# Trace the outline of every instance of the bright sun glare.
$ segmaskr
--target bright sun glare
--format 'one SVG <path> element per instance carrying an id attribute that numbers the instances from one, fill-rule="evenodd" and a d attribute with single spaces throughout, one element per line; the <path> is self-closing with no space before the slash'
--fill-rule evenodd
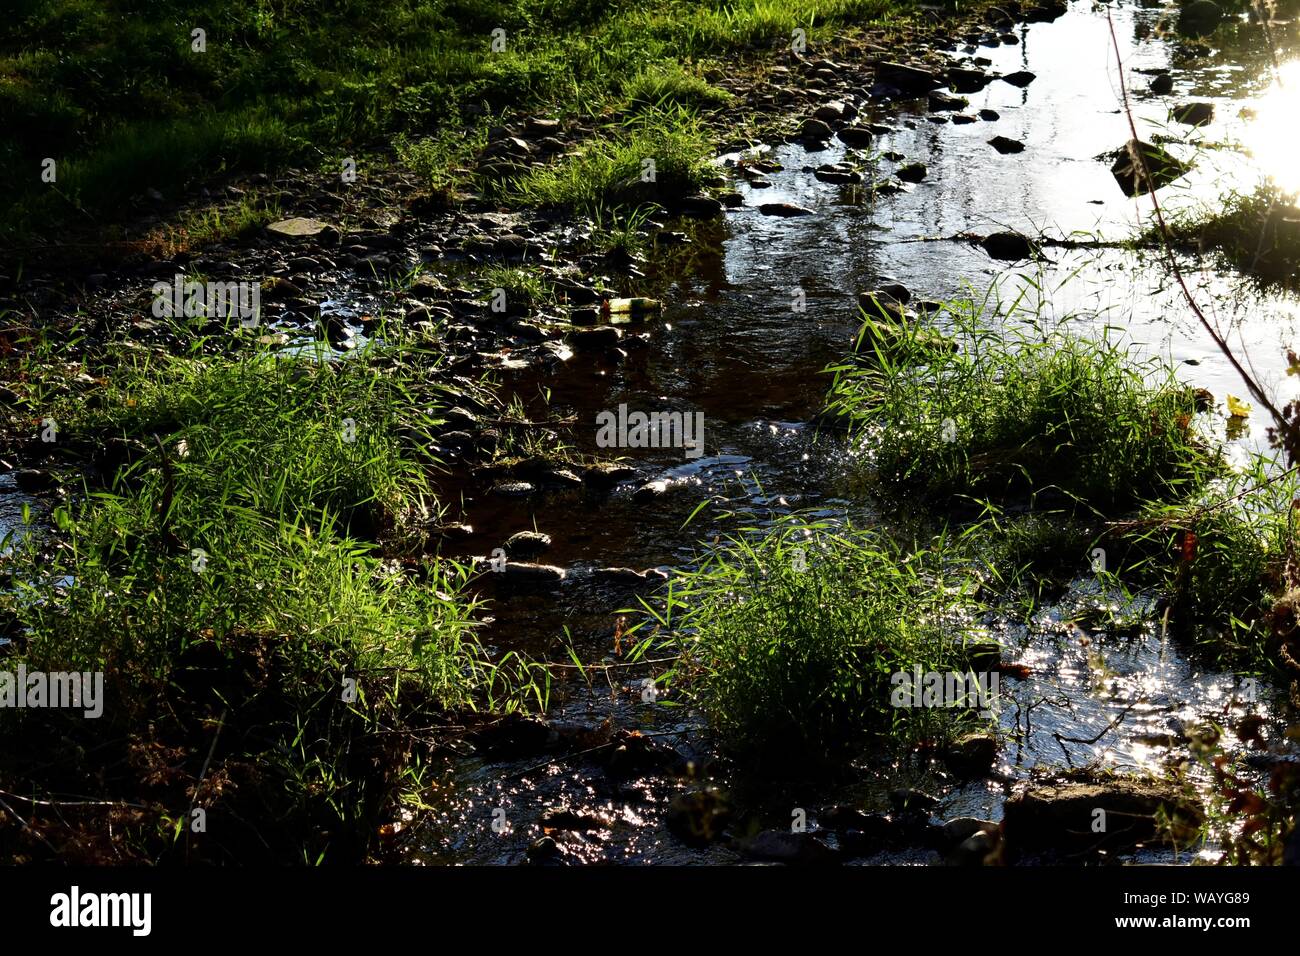
<path id="1" fill-rule="evenodd" d="M 1255 116 L 1248 126 L 1245 137 L 1245 144 L 1262 169 L 1281 189 L 1289 194 L 1300 193 L 1300 60 L 1285 63 L 1280 69 L 1279 76 L 1254 106 Z"/>

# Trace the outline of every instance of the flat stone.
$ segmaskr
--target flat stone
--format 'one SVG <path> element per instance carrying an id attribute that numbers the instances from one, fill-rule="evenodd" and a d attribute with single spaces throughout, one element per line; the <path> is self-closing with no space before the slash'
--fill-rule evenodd
<path id="1" fill-rule="evenodd" d="M 282 220 L 266 225 L 266 231 L 276 237 L 291 239 L 311 238 L 318 235 L 328 228 L 328 224 L 315 219 L 298 217 Z"/>

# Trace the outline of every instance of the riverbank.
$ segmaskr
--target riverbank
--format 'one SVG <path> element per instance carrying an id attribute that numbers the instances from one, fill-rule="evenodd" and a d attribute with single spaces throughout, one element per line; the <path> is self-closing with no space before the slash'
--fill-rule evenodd
<path id="1" fill-rule="evenodd" d="M 888 282 L 869 232 L 908 233 L 915 204 L 950 181 L 945 151 L 972 128 L 986 141 L 999 122 L 975 95 L 1026 95 L 1048 76 L 976 61 L 1038 43 L 1025 22 L 930 27 L 796 53 L 784 45 L 742 77 L 691 71 L 646 75 L 599 121 L 537 113 L 514 116 L 465 143 L 409 138 L 399 150 L 412 163 L 344 182 L 333 170 L 258 183 L 278 204 L 210 246 L 179 235 L 163 256 L 89 275 L 91 289 L 25 273 L 27 311 L 11 311 L 11 425 L 5 457 L 69 546 L 40 557 L 55 598 L 14 607 L 15 621 L 100 635 L 137 630 L 143 614 L 188 654 L 194 631 L 235 657 L 202 666 L 289 680 L 321 708 L 290 706 L 253 730 L 238 720 L 248 707 L 175 705 L 195 722 L 186 736 L 157 738 L 182 768 L 159 786 L 134 823 L 200 809 L 223 765 L 267 765 L 270 750 L 238 751 L 229 742 L 315 739 L 323 750 L 289 744 L 282 779 L 312 807 L 273 849 L 215 827 L 203 841 L 180 825 L 167 853 L 318 859 L 570 861 L 613 859 L 986 859 L 1002 844 L 1001 807 L 1034 764 L 1059 777 L 1062 761 L 1112 759 L 1160 779 L 1148 782 L 1064 776 L 1049 785 L 1068 798 L 1109 795 L 1121 813 L 1184 804 L 1183 781 L 1163 779 L 1162 760 L 1190 761 L 1210 699 L 1231 699 L 1234 730 L 1206 747 L 1248 748 L 1286 725 L 1269 694 L 1246 700 L 1232 670 L 1203 674 L 1146 611 L 1091 572 L 1096 536 L 1065 534 L 1057 591 L 1007 615 L 996 662 L 1017 702 L 990 727 L 910 734 L 917 749 L 902 762 L 888 747 L 831 775 L 764 786 L 704 729 L 709 708 L 686 707 L 692 669 L 638 622 L 646 601 L 661 615 L 664 582 L 710 561 L 707 542 L 810 510 L 815 520 L 863 519 L 919 543 L 937 515 L 881 504 L 840 438 L 815 430 L 831 381 L 820 370 L 843 363 L 860 324 L 859 290 L 940 336 L 952 335 L 959 270 Z M 1087 432 L 1115 439 L 1110 460 L 1093 457 L 991 456 L 999 485 L 1008 465 L 1088 470 L 1065 488 L 1082 496 L 1135 492 L 1146 410 L 1181 452 L 1194 414 L 1213 431 L 1218 397 L 1173 390 L 1156 405 Z M 623 406 L 705 416 L 704 455 L 643 446 L 615 462 L 588 425 L 597 410 Z M 763 686 L 815 692 L 818 682 L 746 667 L 747 637 L 718 618 L 715 672 L 743 737 L 784 718 L 765 711 Z M 153 284 L 256 277 L 262 308 L 256 329 L 235 315 L 160 316 L 153 308 Z M 979 240 L 942 253 L 989 267 L 1034 261 L 1030 232 L 965 223 Z M 156 612 L 156 596 L 217 582 L 210 595 L 248 593 L 239 613 L 208 624 Z M 46 853 L 61 824 L 56 810 L 21 817 L 22 852 Z M 986 324 L 1011 330 L 1073 320 L 996 304 Z M 609 323 L 601 303 L 629 295 L 659 300 L 662 310 Z M 1009 440 L 1027 396 L 1010 392 L 982 456 Z M 966 476 L 937 444 L 924 471 L 960 493 Z M 755 111 L 762 148 L 724 127 L 739 101 Z M 1185 546 L 1185 528 L 1155 524 L 1150 550 L 1163 558 Z M 117 589 L 122 559 L 162 582 L 130 594 Z M 1051 842 L 1033 784 L 1025 848 Z M 893 660 L 901 672 L 965 665 L 942 655 Z M 825 661 L 847 661 L 834 628 L 813 634 Z M 912 553 L 883 545 L 862 586 Z M 215 499 L 249 520 L 219 529 L 206 504 Z M 826 725 L 878 730 L 854 705 Z M 208 578 L 193 569 L 195 546 L 227 569 Z M 110 628 L 97 616 L 109 592 L 125 611 Z M 850 702 L 858 692 L 852 669 L 831 668 Z M 877 626 L 895 607 L 853 607 L 841 602 Z M 263 642 L 332 658 L 278 658 Z M 320 719 L 291 735 L 277 728 L 305 712 Z M 245 554 L 292 555 L 259 572 Z M 59 332 L 34 335 L 61 302 Z M 130 756 L 115 788 L 142 779 Z M 469 697 L 490 716 L 446 710 Z M 349 623 L 333 613 L 346 604 L 366 611 Z M 71 845 L 94 843 L 85 829 L 63 834 Z M 900 601 L 930 582 L 920 576 L 899 591 Z M 813 831 L 787 831 L 798 809 Z M 1144 475 L 1160 475 L 1170 456 L 1159 454 Z M 151 836 L 133 852 L 159 859 Z M 1228 529 L 1232 554 L 1250 536 Z M 1196 590 L 1202 609 L 1219 584 Z M 956 401 L 953 428 L 970 426 Z M 266 784 L 234 777 L 247 794 Z"/>

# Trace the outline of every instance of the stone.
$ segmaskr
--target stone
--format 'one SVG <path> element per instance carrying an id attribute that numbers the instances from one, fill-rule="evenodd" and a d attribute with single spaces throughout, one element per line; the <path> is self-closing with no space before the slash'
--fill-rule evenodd
<path id="1" fill-rule="evenodd" d="M 269 224 L 264 228 L 273 238 L 297 240 L 318 236 L 328 228 L 328 224 L 314 219 L 299 217 L 294 217 Z"/>
<path id="2" fill-rule="evenodd" d="M 1222 8 L 1212 0 L 1192 0 L 1181 6 L 1177 15 L 1176 26 L 1178 32 L 1188 36 L 1197 37 L 1207 36 L 1215 31 L 1225 18 Z"/>
<path id="3" fill-rule="evenodd" d="M 931 92 L 928 97 L 928 108 L 934 112 L 963 110 L 969 105 L 969 101 L 963 97 L 957 97 L 938 92 Z"/>
<path id="4" fill-rule="evenodd" d="M 958 67 L 953 67 L 948 72 L 949 88 L 958 93 L 974 93 L 983 89 L 991 82 L 992 77 L 980 70 Z"/>
<path id="5" fill-rule="evenodd" d="M 1203 126 L 1213 121 L 1215 114 L 1215 106 L 1213 102 L 1193 101 L 1176 106 L 1171 112 L 1172 119 L 1180 124 L 1194 126 Z"/>
<path id="6" fill-rule="evenodd" d="M 1000 135 L 998 135 L 986 141 L 991 145 L 1002 155 L 1021 153 L 1025 147 L 1023 142 Z"/>
<path id="7" fill-rule="evenodd" d="M 994 232 L 980 241 L 981 246 L 992 258 L 1005 261 L 1018 261 L 1033 258 L 1037 255 L 1037 249 L 1034 243 L 1022 234 L 1012 231 Z"/>
<path id="8" fill-rule="evenodd" d="M 1130 197 L 1147 193 L 1164 186 L 1186 173 L 1190 166 L 1177 159 L 1161 147 L 1134 139 L 1129 141 L 1120 151 L 1110 170 L 1125 195 Z"/>
<path id="9" fill-rule="evenodd" d="M 1025 88 L 1036 79 L 1036 74 L 1025 70 L 1021 70 L 999 77 L 1002 81 L 1020 88 Z"/>
<path id="10" fill-rule="evenodd" d="M 925 179 L 928 173 L 928 170 L 925 164 L 920 162 L 913 162 L 900 167 L 896 170 L 895 174 L 899 180 L 909 183 L 918 183 Z"/>
<path id="11" fill-rule="evenodd" d="M 521 531 L 510 536 L 504 543 L 504 550 L 509 558 L 527 558 L 535 556 L 550 548 L 552 543 L 551 537 L 546 534 L 534 531 Z"/>
<path id="12" fill-rule="evenodd" d="M 875 78 L 878 83 L 883 83 L 907 94 L 923 95 L 942 86 L 944 82 L 937 74 L 929 70 L 894 62 L 883 62 L 876 65 Z"/>
<path id="13" fill-rule="evenodd" d="M 758 206 L 760 213 L 767 216 L 790 217 L 813 215 L 813 210 L 790 203 L 765 203 Z"/>
<path id="14" fill-rule="evenodd" d="M 628 481 L 636 478 L 638 474 L 636 469 L 627 465 L 611 462 L 601 462 L 590 466 L 583 471 L 581 478 L 583 484 L 597 490 L 609 490 L 624 481 Z"/>
<path id="15" fill-rule="evenodd" d="M 1034 782 L 1004 803 L 1003 833 L 1009 849 L 1016 851 L 1039 849 L 1066 852 L 1095 848 L 1126 849 L 1162 836 L 1157 817 L 1162 815 L 1175 823 L 1176 829 L 1196 830 L 1204 818 L 1201 808 L 1173 784 L 1078 771 L 1052 780 Z"/>
<path id="16" fill-rule="evenodd" d="M 824 142 L 831 137 L 833 130 L 825 121 L 815 118 L 809 118 L 802 123 L 799 132 L 800 137 L 805 140 Z"/>
<path id="17" fill-rule="evenodd" d="M 854 148 L 868 148 L 873 140 L 874 135 L 870 129 L 858 126 L 850 126 L 838 131 L 837 136 L 845 145 Z"/>
<path id="18" fill-rule="evenodd" d="M 723 203 L 719 200 L 703 194 L 696 194 L 680 198 L 670 204 L 673 211 L 678 215 L 696 219 L 711 219 L 720 216 L 723 211 Z"/>

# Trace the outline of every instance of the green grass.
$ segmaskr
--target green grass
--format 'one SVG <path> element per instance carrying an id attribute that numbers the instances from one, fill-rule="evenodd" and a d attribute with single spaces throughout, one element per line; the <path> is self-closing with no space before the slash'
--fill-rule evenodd
<path id="1" fill-rule="evenodd" d="M 540 269 L 533 267 L 492 264 L 480 271 L 477 278 L 489 296 L 497 289 L 504 290 L 507 303 L 521 303 L 531 307 L 553 298 L 551 288 Z"/>
<path id="2" fill-rule="evenodd" d="M 1265 668 L 1277 665 L 1277 643 L 1294 635 L 1299 604 L 1293 590 L 1297 573 L 1297 531 L 1300 524 L 1294 503 L 1300 496 L 1300 479 L 1292 470 L 1279 471 L 1270 459 L 1256 458 L 1251 468 L 1233 472 L 1188 501 L 1147 505 L 1124 536 L 1130 552 L 1119 572 L 1123 578 L 1156 589 L 1167 598 L 1170 625 L 1217 658 L 1233 664 Z"/>
<path id="3" fill-rule="evenodd" d="M 660 109 L 669 106 L 680 106 L 693 109 L 722 107 L 731 100 L 730 94 L 713 86 L 696 73 L 673 60 L 646 66 L 622 83 L 621 93 L 634 107 Z"/>
<path id="4" fill-rule="evenodd" d="M 898 671 L 966 669 L 963 653 L 976 578 L 946 564 L 952 556 L 945 541 L 928 548 L 902 548 L 882 533 L 792 520 L 766 532 L 741 531 L 708 555 L 697 570 L 675 579 L 653 621 L 674 635 L 682 658 L 666 683 L 679 683 L 692 701 L 703 708 L 721 741 L 751 769 L 780 772 L 822 768 L 865 750 L 883 738 L 916 741 L 941 738 L 969 716 L 969 712 L 891 706 L 891 675 Z"/>
<path id="5" fill-rule="evenodd" d="M 1106 338 L 1092 340 L 1056 331 L 1040 332 L 1031 326 L 985 331 L 980 316 L 987 303 L 950 303 L 937 320 L 955 327 L 958 349 L 939 348 L 918 329 L 883 349 L 861 341 L 857 355 L 835 368 L 829 410 L 846 418 L 884 485 L 940 498 L 964 495 L 996 499 L 1055 490 L 1100 511 L 1118 511 L 1141 500 L 1176 497 L 1191 489 L 1204 473 L 1205 456 L 1193 434 L 1194 397 L 1163 363 L 1138 361 L 1129 350 Z"/>
<path id="6" fill-rule="evenodd" d="M 522 205 L 559 208 L 592 214 L 608 208 L 636 208 L 648 203 L 662 203 L 698 191 L 708 178 L 709 142 L 701 126 L 690 114 L 679 110 L 645 116 L 615 136 L 591 142 L 581 154 L 539 169 L 531 170 L 506 188 L 506 199 Z"/>
<path id="7" fill-rule="evenodd" d="M 81 792 L 88 786 L 174 814 L 186 807 L 188 788 L 199 787 L 206 746 L 219 719 L 226 729 L 209 774 L 235 791 L 220 810 L 257 821 L 255 833 L 227 829 L 202 857 L 241 856 L 356 858 L 364 853 L 407 757 L 408 737 L 385 737 L 418 713 L 424 723 L 453 708 L 518 706 L 512 659 L 493 664 L 474 639 L 475 602 L 466 594 L 467 569 L 425 554 L 424 532 L 438 515 L 429 480 L 438 399 L 425 386 L 439 365 L 434 356 L 372 348 L 334 363 L 266 354 L 175 356 L 112 348 L 88 368 L 113 375 L 89 397 L 33 388 L 61 426 L 60 441 L 90 453 L 101 479 L 54 511 L 51 531 L 30 533 L 3 564 L 13 588 L 2 597 L 17 640 L 3 652 L 6 668 L 104 670 L 109 697 L 103 720 L 25 720 L 17 710 L 1 713 L 7 738 L 25 740 L 0 761 L 0 775 L 9 785 Z M 129 754 L 140 748 L 173 752 L 170 774 L 153 783 Z M 156 857 L 176 850 L 142 834 L 140 853 Z M 343 698 L 346 679 L 356 681 L 357 699 Z M 89 754 L 91 744 L 108 746 L 108 754 Z"/>
<path id="8" fill-rule="evenodd" d="M 239 4 L 224 0 L 122 0 L 112 5 L 81 0 L 17 0 L 0 26 L 0 121 L 9 136 L 0 141 L 0 165 L 10 172 L 11 206 L 0 213 L 6 230 L 50 234 L 64 222 L 111 224 L 123 217 L 123 200 L 152 187 L 173 199 L 198 179 L 225 171 L 274 171 L 289 162 L 329 161 L 404 135 L 410 143 L 447 129 L 459 131 L 459 117 L 539 108 L 592 116 L 627 99 L 704 106 L 721 101 L 695 78 L 700 65 L 711 60 L 731 63 L 739 52 L 787 45 L 794 27 L 807 28 L 814 44 L 832 33 L 900 19 L 916 7 L 906 0 L 824 0 L 779 4 L 768 0 L 662 0 L 604 3 L 582 0 L 267 0 Z M 57 184 L 40 182 L 40 162 L 48 156 L 60 162 Z M 207 52 L 191 50 L 191 29 L 207 30 Z M 491 52 L 492 30 L 506 31 L 505 50 Z M 442 174 L 454 164 L 428 161 L 419 161 Z"/>
<path id="9" fill-rule="evenodd" d="M 1169 224 L 1171 242 L 1180 247 L 1216 251 L 1233 266 L 1263 282 L 1292 286 L 1300 284 L 1300 208 L 1293 197 L 1286 197 L 1270 184 L 1262 184 L 1252 192 L 1232 194 L 1222 201 L 1221 206 L 1209 211 L 1189 211 L 1176 216 Z M 1154 228 L 1144 237 L 1151 242 L 1159 242 L 1161 238 Z"/>

